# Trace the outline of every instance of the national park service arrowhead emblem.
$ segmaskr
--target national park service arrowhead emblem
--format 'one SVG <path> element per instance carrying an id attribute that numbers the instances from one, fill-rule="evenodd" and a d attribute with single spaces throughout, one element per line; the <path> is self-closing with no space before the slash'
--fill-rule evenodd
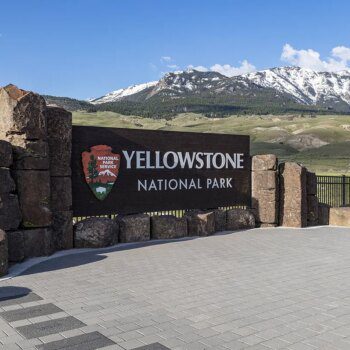
<path id="1" fill-rule="evenodd" d="M 90 147 L 91 151 L 82 153 L 82 161 L 85 180 L 96 197 L 100 200 L 104 200 L 110 192 L 118 176 L 120 164 L 120 155 L 118 154 L 112 153 L 112 147 L 105 145 L 98 145 Z"/>

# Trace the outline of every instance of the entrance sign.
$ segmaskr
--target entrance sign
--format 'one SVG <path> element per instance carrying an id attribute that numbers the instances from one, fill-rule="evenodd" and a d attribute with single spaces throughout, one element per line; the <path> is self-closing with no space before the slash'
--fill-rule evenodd
<path id="1" fill-rule="evenodd" d="M 184 132 L 159 131 L 73 126 L 72 166 L 73 212 L 75 216 L 139 213 L 143 212 L 180 209 L 204 209 L 235 205 L 249 205 L 251 194 L 250 173 L 249 136 Z"/>

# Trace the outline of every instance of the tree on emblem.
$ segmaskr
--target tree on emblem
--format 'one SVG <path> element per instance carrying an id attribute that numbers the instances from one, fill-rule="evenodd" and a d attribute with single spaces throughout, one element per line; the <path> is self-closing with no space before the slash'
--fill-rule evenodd
<path id="1" fill-rule="evenodd" d="M 93 154 L 92 156 L 91 154 L 90 159 L 88 166 L 89 178 L 90 178 L 92 183 L 95 181 L 93 180 L 99 176 L 99 173 L 97 167 L 97 161 Z"/>

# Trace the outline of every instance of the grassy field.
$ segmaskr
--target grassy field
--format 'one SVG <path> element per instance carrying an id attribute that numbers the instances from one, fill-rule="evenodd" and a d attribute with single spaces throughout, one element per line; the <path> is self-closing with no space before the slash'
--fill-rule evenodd
<path id="1" fill-rule="evenodd" d="M 99 112 L 95 113 L 73 112 L 73 124 L 78 125 L 129 128 L 136 128 L 181 131 L 246 134 L 251 136 L 251 146 L 253 154 L 274 153 L 282 160 L 289 160 L 298 161 L 319 174 L 345 174 L 350 175 L 350 116 L 346 115 L 302 116 L 297 115 L 279 116 L 234 116 L 223 118 L 207 118 L 202 115 L 193 113 L 183 114 L 171 119 L 154 119 L 120 115 L 112 112 Z"/>

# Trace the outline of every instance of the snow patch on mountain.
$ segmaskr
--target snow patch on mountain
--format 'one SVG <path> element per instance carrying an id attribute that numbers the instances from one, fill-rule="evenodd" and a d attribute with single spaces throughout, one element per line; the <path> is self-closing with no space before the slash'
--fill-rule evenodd
<path id="1" fill-rule="evenodd" d="M 99 171 L 99 176 L 107 176 L 116 177 L 116 175 L 108 169 L 105 170 L 100 172 Z"/>
<path id="2" fill-rule="evenodd" d="M 107 94 L 106 95 L 96 99 L 90 100 L 91 103 L 96 104 L 111 102 L 114 102 L 119 100 L 123 98 L 137 93 L 154 86 L 159 82 L 157 81 L 154 81 L 150 82 L 141 84 L 133 85 L 123 89 L 119 89 L 111 92 Z"/>

